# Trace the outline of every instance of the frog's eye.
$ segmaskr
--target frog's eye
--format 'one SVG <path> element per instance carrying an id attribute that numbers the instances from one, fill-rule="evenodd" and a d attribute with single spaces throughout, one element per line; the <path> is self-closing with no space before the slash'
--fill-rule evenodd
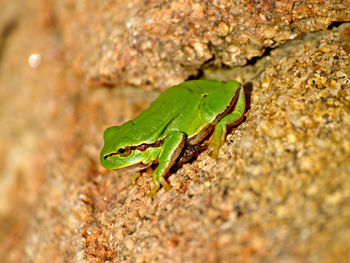
<path id="1" fill-rule="evenodd" d="M 126 146 L 127 147 L 123 147 L 118 150 L 118 154 L 123 157 L 125 157 L 129 155 L 130 155 L 131 151 L 130 147 Z"/>

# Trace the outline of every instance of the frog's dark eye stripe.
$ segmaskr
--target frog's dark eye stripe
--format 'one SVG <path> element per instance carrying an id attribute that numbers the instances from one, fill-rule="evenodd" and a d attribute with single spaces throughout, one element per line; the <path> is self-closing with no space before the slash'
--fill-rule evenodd
<path id="1" fill-rule="evenodd" d="M 156 142 L 151 144 L 144 144 L 128 147 L 130 146 L 123 147 L 119 149 L 115 152 L 108 154 L 103 157 L 105 160 L 109 157 L 116 155 L 118 155 L 122 157 L 126 157 L 130 155 L 132 151 L 136 150 L 143 151 L 147 150 L 148 148 L 152 147 L 154 148 L 159 147 L 163 144 L 163 140 L 160 140 Z"/>
<path id="2" fill-rule="evenodd" d="M 134 150 L 144 151 L 148 149 L 149 148 L 154 148 L 159 147 L 163 144 L 163 140 L 160 140 L 156 142 L 151 144 L 143 144 L 135 146 L 132 146 L 131 149 Z"/>
<path id="3" fill-rule="evenodd" d="M 141 151 L 145 151 L 149 146 L 146 144 L 142 144 L 138 146 L 137 147 L 136 149 Z"/>

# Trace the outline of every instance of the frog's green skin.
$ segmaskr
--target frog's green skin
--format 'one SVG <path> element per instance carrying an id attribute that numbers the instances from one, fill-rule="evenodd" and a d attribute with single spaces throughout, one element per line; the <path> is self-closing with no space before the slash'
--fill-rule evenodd
<path id="1" fill-rule="evenodd" d="M 196 145 L 201 143 L 209 134 L 213 132 L 209 145 L 213 158 L 217 157 L 218 151 L 226 138 L 226 126 L 237 124 L 242 120 L 245 109 L 245 101 L 244 90 L 237 81 L 224 82 L 211 80 L 191 80 L 172 87 L 165 91 L 144 111 L 134 119 L 127 122 L 120 126 L 114 126 L 105 130 L 104 135 L 105 144 L 100 155 L 101 164 L 108 169 L 118 169 L 127 167 L 139 170 L 145 169 L 153 163 L 158 162 L 158 167 L 154 170 L 153 177 L 155 185 L 150 194 L 152 196 L 156 193 L 161 184 L 167 190 L 171 188 L 163 177 L 175 162 L 186 145 Z"/>

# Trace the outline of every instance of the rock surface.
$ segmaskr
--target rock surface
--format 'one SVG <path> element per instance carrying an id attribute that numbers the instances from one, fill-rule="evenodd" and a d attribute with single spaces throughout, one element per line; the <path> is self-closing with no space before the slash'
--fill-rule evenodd
<path id="1" fill-rule="evenodd" d="M 242 45 L 241 57 L 228 63 L 223 59 L 228 47 L 224 42 L 216 46 L 214 64 L 244 64 L 246 59 L 258 55 L 267 47 L 278 47 L 248 65 L 225 69 L 204 69 L 204 78 L 236 79 L 245 84 L 249 105 L 244 122 L 231 131 L 216 161 L 203 152 L 194 162 L 185 165 L 168 178 L 173 188 L 167 192 L 160 190 L 153 201 L 146 196 L 152 186 L 152 177 L 145 172 L 139 179 L 136 187 L 131 187 L 128 172 L 107 171 L 100 166 L 98 157 L 102 144 L 102 130 L 111 125 L 120 124 L 135 116 L 148 106 L 158 93 L 134 87 L 113 88 L 97 87 L 91 88 L 81 79 L 85 76 L 98 78 L 102 66 L 114 61 L 104 61 L 104 50 L 128 55 L 129 49 L 122 51 L 114 47 L 109 34 L 126 26 L 128 17 L 137 17 L 133 25 L 163 24 L 161 19 L 147 20 L 156 8 L 163 10 L 171 3 L 165 2 L 157 7 L 147 2 L 152 8 L 141 13 L 141 2 L 130 1 L 128 8 L 120 0 L 118 12 L 110 6 L 113 2 L 73 1 L 0 1 L 0 53 L 0 245 L 0 258 L 6 262 L 106 262 L 350 262 L 350 256 L 350 80 L 350 24 L 335 23 L 327 30 L 306 34 L 295 39 L 281 39 L 261 31 L 263 41 L 255 44 L 253 54 L 247 51 L 250 41 Z M 199 70 L 206 58 L 188 57 L 187 65 L 175 60 L 158 60 L 174 66 L 173 76 L 165 65 L 156 71 L 143 71 L 141 66 L 147 58 L 140 56 L 132 69 L 121 74 L 107 70 L 107 80 L 143 84 L 148 81 L 157 89 L 162 79 L 168 79 L 168 83 L 179 81 Z M 348 1 L 324 1 L 325 11 L 319 11 L 315 1 L 293 1 L 292 10 L 303 10 L 297 32 L 285 30 L 291 34 L 326 28 L 331 21 L 349 21 L 346 8 Z M 266 7 L 269 2 L 282 9 L 291 1 L 255 1 L 256 9 L 260 6 L 264 15 L 271 15 L 276 22 L 276 14 Z M 250 23 L 244 11 L 232 28 L 241 27 L 252 33 L 258 25 Z M 88 43 L 97 27 L 101 27 L 94 43 Z M 156 31 L 153 36 L 171 36 L 170 32 Z M 224 11 L 225 1 L 212 1 Z M 117 12 L 121 16 L 101 15 L 103 10 L 107 13 Z M 76 14 L 79 10 L 75 23 L 67 14 Z M 214 37 L 220 30 L 214 29 L 207 33 Z M 183 24 L 191 18 L 183 12 Z M 75 76 L 74 70 L 82 71 L 83 76 Z M 240 1 L 250 7 L 254 1 Z M 90 20 L 91 28 L 82 26 Z M 161 52 L 157 45 L 151 52 Z M 137 68 L 143 77 L 134 75 Z M 267 38 L 275 41 L 263 44 Z M 183 34 L 193 31 L 190 26 Z"/>
<path id="2" fill-rule="evenodd" d="M 304 33 L 327 28 L 332 22 L 345 21 L 350 15 L 350 1 L 329 0 L 325 1 L 314 0 L 300 1 L 294 0 L 228 1 L 224 0 L 218 1 L 205 0 L 201 1 L 132 0 L 128 1 L 70 0 L 63 1 L 58 0 L 55 6 L 57 21 L 68 54 L 74 58 L 76 69 L 84 73 L 93 83 L 110 85 L 123 84 L 141 85 L 164 90 L 168 87 L 179 83 L 191 76 L 197 76 L 202 66 L 228 66 L 243 65 L 253 58 L 261 56 L 266 48 L 275 47 L 288 40 L 296 38 Z"/>

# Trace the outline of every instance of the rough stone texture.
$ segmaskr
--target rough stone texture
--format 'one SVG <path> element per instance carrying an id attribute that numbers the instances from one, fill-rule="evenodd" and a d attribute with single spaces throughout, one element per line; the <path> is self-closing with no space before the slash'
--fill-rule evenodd
<path id="1" fill-rule="evenodd" d="M 350 55 L 350 25 L 346 24 L 290 41 L 273 50 L 254 64 L 225 71 L 205 71 L 206 78 L 236 79 L 246 84 L 249 102 L 246 120 L 233 131 L 220 151 L 219 160 L 212 160 L 204 151 L 194 163 L 187 164 L 168 179 L 173 187 L 168 193 L 161 189 L 153 201 L 146 196 L 152 185 L 152 177 L 145 173 L 138 181 L 136 188 L 130 185 L 128 172 L 107 171 L 100 166 L 98 157 L 102 144 L 102 132 L 108 126 L 122 123 L 140 113 L 155 97 L 157 93 L 129 87 L 121 89 L 91 88 L 73 74 L 71 57 L 63 58 L 62 53 L 73 55 L 61 41 L 62 33 L 55 22 L 57 8 L 46 1 L 0 1 L 0 53 L 0 257 L 2 262 L 158 262 L 350 262 L 350 256 Z M 37 68 L 28 67 L 28 57 L 35 52 L 41 55 L 43 63 Z M 72 31 L 76 37 L 76 46 L 84 37 L 78 39 L 78 31 Z"/>
<path id="2" fill-rule="evenodd" d="M 327 28 L 332 22 L 350 20 L 350 0 L 315 0 L 299 1 L 295 0 L 227 1 L 163 0 L 151 1 L 135 0 L 124 1 L 58 0 L 56 4 L 56 17 L 68 55 L 74 57 L 76 69 L 94 83 L 112 85 L 130 84 L 152 88 L 165 89 L 186 79 L 191 76 L 196 76 L 203 65 L 229 66 L 244 65 L 247 61 L 262 54 L 266 48 L 273 47 L 308 32 Z"/>

